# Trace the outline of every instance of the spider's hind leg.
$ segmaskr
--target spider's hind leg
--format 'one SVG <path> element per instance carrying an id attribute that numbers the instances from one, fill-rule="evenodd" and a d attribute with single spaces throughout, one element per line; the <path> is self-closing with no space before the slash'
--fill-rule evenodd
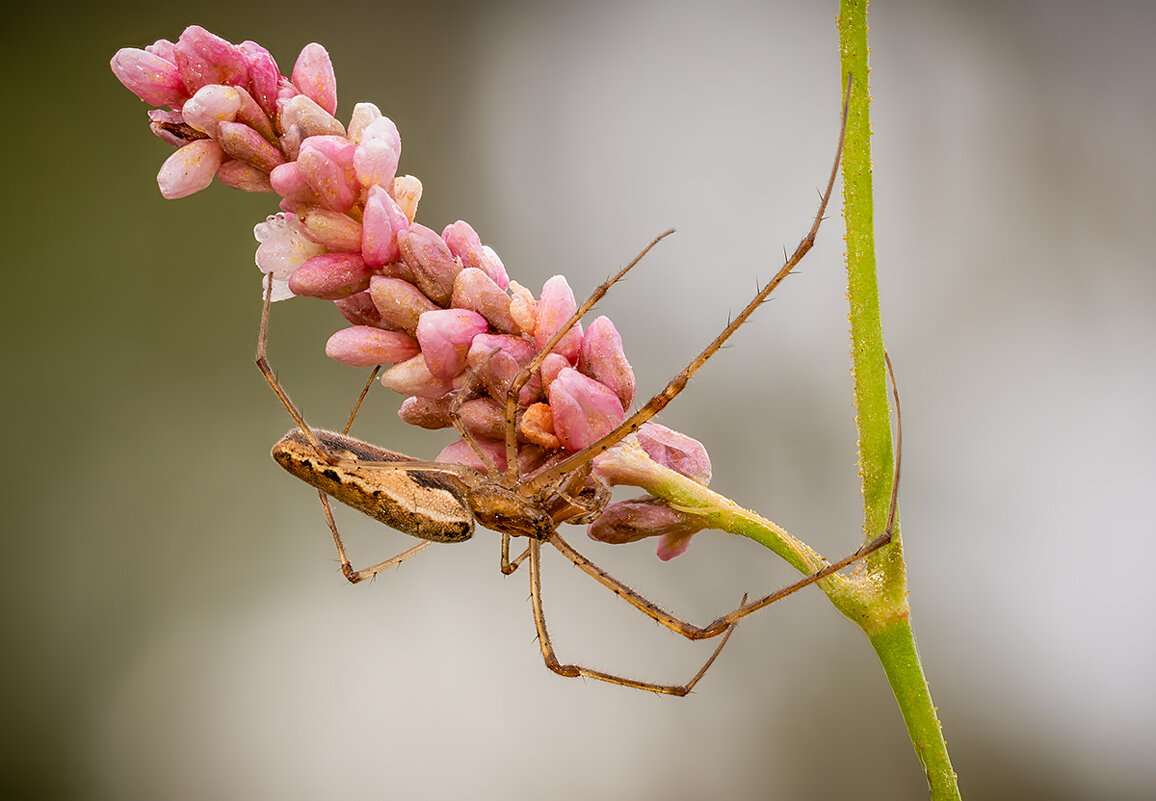
<path id="1" fill-rule="evenodd" d="M 681 697 L 689 693 L 712 665 L 727 642 L 736 624 L 729 624 L 723 637 L 708 659 L 691 679 L 682 685 L 666 685 L 629 678 L 573 664 L 563 664 L 557 659 L 547 628 L 541 598 L 541 541 L 532 539 L 528 550 L 530 562 L 531 602 L 542 655 L 546 666 L 552 671 L 564 677 L 586 677 L 622 686 Z M 747 601 L 744 594 L 740 607 Z"/>

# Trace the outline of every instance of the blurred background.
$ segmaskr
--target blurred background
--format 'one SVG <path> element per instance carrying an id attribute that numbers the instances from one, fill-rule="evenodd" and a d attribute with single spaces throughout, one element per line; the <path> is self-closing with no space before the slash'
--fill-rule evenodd
<path id="1" fill-rule="evenodd" d="M 267 45 L 287 72 L 304 43 L 323 42 L 335 61 L 342 119 L 358 100 L 374 101 L 402 130 L 402 167 L 425 185 L 419 219 L 435 228 L 466 218 L 501 255 L 513 278 L 533 289 L 562 272 L 580 297 L 667 226 L 679 229 L 599 306 L 621 330 L 643 392 L 660 388 L 742 306 L 806 229 L 833 153 L 841 96 L 833 2 L 333 3 L 204 3 L 24 4 L 8 12 L 0 54 L 7 77 L 5 231 L 3 546 L 0 796 L 31 799 L 376 798 L 925 799 L 922 775 L 880 668 L 863 636 L 811 590 L 748 619 L 693 696 L 679 701 L 549 674 L 537 651 L 525 575 L 500 576 L 496 535 L 431 550 L 368 586 L 342 580 L 314 493 L 279 470 L 266 454 L 290 422 L 251 364 L 260 307 L 251 228 L 275 203 L 218 187 L 182 201 L 162 201 L 153 177 L 169 148 L 148 133 L 144 108 L 107 69 L 115 49 L 176 37 L 187 23 Z M 1151 737 L 1156 651 L 1150 581 L 1156 546 L 1153 221 L 1156 7 L 1147 2 L 895 2 L 875 2 L 871 18 L 878 248 L 885 331 L 905 402 L 903 525 L 916 634 L 965 798 L 1146 799 L 1156 779 Z M 803 267 L 661 418 L 709 446 L 716 490 L 780 522 L 833 559 L 857 546 L 860 526 L 839 212 L 833 212 Z M 710 651 L 661 630 L 551 554 L 545 566 L 545 605 L 561 658 L 663 682 L 683 682 Z M 650 543 L 604 547 L 571 530 L 583 552 L 672 611 L 702 623 L 793 575 L 750 541 L 703 533 L 683 558 L 660 565 Z M 340 426 L 365 376 L 324 359 L 322 343 L 342 322 L 328 303 L 289 302 L 274 309 L 271 360 L 311 422 Z M 379 387 L 354 433 L 419 457 L 435 455 L 446 439 L 399 424 L 396 398 Z M 341 513 L 358 565 L 400 552 L 406 538 Z"/>

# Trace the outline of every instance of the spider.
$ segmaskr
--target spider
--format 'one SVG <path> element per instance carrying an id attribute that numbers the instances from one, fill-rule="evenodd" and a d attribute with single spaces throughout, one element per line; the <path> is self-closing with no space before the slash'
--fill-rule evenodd
<path id="1" fill-rule="evenodd" d="M 271 294 L 265 293 L 255 363 L 297 425 L 274 446 L 272 455 L 285 469 L 317 489 L 346 579 L 355 584 L 399 564 L 436 542 L 460 542 L 472 537 L 476 522 L 501 534 L 501 570 L 509 576 L 528 558 L 532 609 L 543 659 L 549 670 L 566 677 L 582 676 L 624 686 L 677 696 L 688 694 L 717 658 L 740 619 L 851 564 L 891 541 L 899 469 L 897 458 L 890 519 L 886 532 L 847 557 L 749 604 L 745 594 L 736 609 L 701 628 L 673 616 L 594 564 L 563 539 L 556 528 L 560 522 L 585 523 L 597 518 L 609 501 L 609 489 L 592 478 L 591 461 L 662 411 L 686 386 L 692 377 L 767 298 L 811 249 L 831 196 L 843 148 L 847 119 L 847 100 L 845 96 L 835 160 L 812 225 L 780 269 L 723 331 L 657 394 L 600 440 L 528 478 L 519 474 L 516 433 L 519 391 L 570 329 L 671 230 L 655 238 L 635 259 L 599 286 L 507 387 L 504 421 L 507 468 L 500 472 L 455 417 L 455 426 L 488 466 L 484 472 L 465 465 L 417 460 L 347 436 L 353 417 L 342 434 L 310 427 L 271 370 L 266 354 Z M 541 548 L 544 543 L 553 547 L 577 567 L 649 617 L 691 640 L 722 636 L 718 646 L 695 675 L 683 685 L 669 685 L 640 680 L 559 661 L 548 633 L 541 598 Z M 352 567 L 330 507 L 330 496 L 396 529 L 424 540 L 394 557 L 360 570 Z M 530 544 L 517 558 L 510 560 L 511 538 L 526 537 Z"/>

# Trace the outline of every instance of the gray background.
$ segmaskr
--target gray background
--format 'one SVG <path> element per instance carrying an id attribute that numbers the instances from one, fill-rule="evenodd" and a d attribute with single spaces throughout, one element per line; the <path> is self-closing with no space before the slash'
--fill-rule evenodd
<path id="1" fill-rule="evenodd" d="M 528 287 L 562 272 L 581 295 L 667 226 L 680 229 L 599 307 L 617 322 L 642 387 L 656 389 L 707 341 L 805 231 L 833 151 L 840 87 L 833 3 L 645 3 L 303 4 L 104 7 L 32 4 L 10 13 L 4 34 L 5 257 L 3 635 L 0 789 L 9 798 L 659 798 L 921 799 L 924 783 L 881 672 L 863 637 L 811 591 L 749 619 L 692 698 L 675 700 L 550 675 L 537 654 L 524 574 L 502 579 L 494 535 L 436 549 L 366 587 L 341 580 L 313 493 L 280 472 L 266 454 L 289 421 L 250 365 L 259 308 L 251 226 L 274 208 L 271 199 L 218 188 L 175 203 L 160 199 L 153 175 L 168 150 L 144 128 L 144 109 L 107 71 L 112 52 L 201 24 L 232 40 L 260 40 L 288 71 L 302 44 L 322 41 L 335 58 L 342 118 L 357 100 L 374 100 L 403 132 L 402 168 L 426 184 L 420 218 L 432 227 L 467 218 Z M 1154 6 L 1133 2 L 876 2 L 871 18 L 878 243 L 885 327 L 905 401 L 904 529 L 917 637 L 965 794 L 973 798 L 1144 798 L 1152 786 L 1154 501 L 1153 255 Z M 718 490 L 778 521 L 832 557 L 856 546 L 859 518 L 838 211 L 803 267 L 662 417 L 710 447 Z M 659 629 L 554 557 L 546 562 L 546 605 L 561 657 L 657 680 L 681 681 L 707 652 Z M 792 576 L 754 543 L 705 533 L 679 561 L 659 565 L 650 546 L 581 545 L 590 556 L 673 610 L 701 623 Z M 275 310 L 272 360 L 311 421 L 339 426 L 363 378 L 320 354 L 339 318 L 323 303 L 292 302 Z M 445 440 L 398 424 L 395 397 L 380 391 L 359 423 L 363 437 L 429 457 Z M 342 515 L 361 564 L 401 550 L 405 538 Z"/>

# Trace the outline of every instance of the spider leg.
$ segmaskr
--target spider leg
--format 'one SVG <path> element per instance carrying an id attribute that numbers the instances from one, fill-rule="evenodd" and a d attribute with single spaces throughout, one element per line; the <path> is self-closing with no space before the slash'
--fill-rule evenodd
<path id="1" fill-rule="evenodd" d="M 537 354 L 533 360 L 523 368 L 510 384 L 507 393 L 505 416 L 506 436 L 507 466 L 505 476 L 505 485 L 512 487 L 517 483 L 516 436 L 516 421 L 519 393 L 530 377 L 541 365 L 545 358 L 582 317 L 607 293 L 612 286 L 622 278 L 648 254 L 661 240 L 674 233 L 674 229 L 669 229 L 656 237 L 629 263 L 617 273 L 599 285 L 584 302 Z"/>
<path id="2" fill-rule="evenodd" d="M 509 575 L 515 572 L 523 561 L 526 559 L 530 551 L 529 547 L 519 556 L 512 561 L 509 558 L 509 548 L 511 537 L 508 532 L 503 532 L 501 546 L 501 572 L 505 575 Z"/>
<path id="3" fill-rule="evenodd" d="M 362 404 L 381 369 L 380 365 L 374 367 L 354 406 L 347 423 L 342 432 L 347 436 L 358 414 Z"/>
<path id="4" fill-rule="evenodd" d="M 643 681 L 604 672 L 573 664 L 563 664 L 557 659 L 547 629 L 541 598 L 541 578 L 540 574 L 541 544 L 540 540 L 531 540 L 529 548 L 531 596 L 534 617 L 544 662 L 549 669 L 564 677 L 585 677 L 623 686 L 681 697 L 689 693 L 715 661 L 734 629 L 734 623 L 725 627 L 726 632 L 721 641 L 701 668 L 689 681 L 681 685 L 666 685 Z M 743 603 L 747 600 L 744 594 Z"/>
<path id="5" fill-rule="evenodd" d="M 813 246 L 833 190 L 843 149 L 847 124 L 849 94 L 845 94 L 841 125 L 834 162 L 818 209 L 810 228 L 780 269 L 737 316 L 732 319 L 719 335 L 657 394 L 615 429 L 592 444 L 524 483 L 523 489 L 527 494 L 535 492 L 616 444 L 664 409 L 687 385 L 693 376 L 746 321 L 798 264 Z M 507 420 L 511 418 L 515 396 L 507 399 Z"/>
<path id="6" fill-rule="evenodd" d="M 717 636 L 731 627 L 744 617 L 823 579 L 864 558 L 892 541 L 896 529 L 899 486 L 902 456 L 902 428 L 900 398 L 889 355 L 885 353 L 885 361 L 895 403 L 896 425 L 896 437 L 895 464 L 887 527 L 883 533 L 863 545 L 852 554 L 760 599 L 748 604 L 745 598 L 735 610 L 702 627 L 683 621 L 663 609 L 605 571 L 578 552 L 555 532 L 549 539 L 550 543 L 577 567 L 648 616 L 685 637 L 694 640 Z"/>
<path id="7" fill-rule="evenodd" d="M 328 451 L 307 423 L 276 377 L 267 359 L 267 338 L 269 317 L 271 303 L 272 281 L 267 275 L 264 279 L 267 283 L 264 295 L 255 362 L 268 384 L 280 400 L 309 443 L 328 461 L 332 458 Z"/>
<path id="8" fill-rule="evenodd" d="M 358 570 L 353 567 L 348 557 L 340 534 L 334 518 L 328 498 L 324 492 L 318 491 L 318 493 L 326 520 L 332 534 L 341 564 L 342 573 L 350 583 L 355 584 L 367 579 L 375 577 L 378 573 L 400 564 L 433 544 L 433 541 L 422 541 L 412 547 L 393 557 L 366 568 Z"/>

